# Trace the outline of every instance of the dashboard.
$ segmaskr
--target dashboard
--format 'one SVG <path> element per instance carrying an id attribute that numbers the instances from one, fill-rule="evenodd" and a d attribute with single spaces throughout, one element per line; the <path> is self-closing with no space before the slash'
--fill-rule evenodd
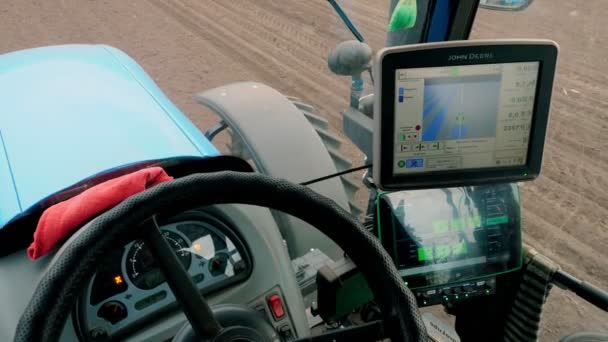
<path id="1" fill-rule="evenodd" d="M 118 248 L 101 262 L 96 273 L 89 283 L 77 306 L 77 325 L 80 329 L 80 334 L 85 340 L 114 339 L 124 335 L 172 309 L 177 308 L 176 300 L 153 257 L 143 241 L 137 240 Z M 161 231 L 182 264 L 203 294 L 208 294 L 245 280 L 251 274 L 252 264 L 250 254 L 241 239 L 222 220 L 203 212 L 185 213 L 161 225 Z"/>
<path id="2" fill-rule="evenodd" d="M 269 209 L 255 206 L 231 204 L 224 204 L 194 209 L 176 216 L 170 220 L 159 220 L 162 230 L 171 238 L 178 236 L 173 248 L 185 249 L 190 255 L 188 271 L 192 276 L 203 273 L 203 278 L 197 285 L 212 309 L 223 304 L 234 304 L 246 306 L 260 312 L 282 337 L 286 341 L 292 336 L 305 337 L 311 335 L 305 305 L 289 254 L 276 222 Z M 158 285 L 149 289 L 156 282 L 154 268 L 147 264 L 151 260 L 139 257 L 145 255 L 145 248 L 134 253 L 138 246 L 137 242 L 131 242 L 117 246 L 113 253 L 99 262 L 99 268 L 78 294 L 78 301 L 69 316 L 62 332 L 60 341 L 169 341 L 189 322 L 178 306 L 166 283 L 162 282 Z M 18 321 L 36 290 L 40 279 L 51 266 L 58 261 L 55 254 L 69 244 L 96 221 L 92 220 L 80 229 L 57 250 L 32 263 L 23 249 L 0 259 L 0 301 L 3 305 L 0 311 L 0 341 L 12 341 Z M 139 289 L 128 274 L 134 265 L 137 272 L 153 269 L 151 275 L 143 276 Z M 224 253 L 230 256 L 224 270 L 222 261 L 218 266 L 210 266 L 213 257 Z M 114 278 L 105 277 L 107 286 L 118 285 L 118 290 L 103 290 L 103 274 L 120 277 L 117 285 Z M 99 310 L 107 303 L 103 317 L 114 317 L 123 305 L 126 310 L 112 319 L 114 323 L 98 316 Z M 279 298 L 283 303 L 283 315 L 276 316 L 272 305 Z M 157 298 L 153 297 L 135 307 L 136 303 L 163 291 L 168 291 Z M 128 261 L 130 250 L 137 257 L 134 264 Z M 213 246 L 213 256 L 208 249 L 202 252 L 204 246 Z M 198 240 L 202 251 L 197 254 L 195 244 Z M 194 226 L 186 230 L 180 226 L 185 224 Z M 120 302 L 119 306 L 113 306 L 111 301 Z M 181 261 L 187 263 L 188 258 L 183 256 Z"/>

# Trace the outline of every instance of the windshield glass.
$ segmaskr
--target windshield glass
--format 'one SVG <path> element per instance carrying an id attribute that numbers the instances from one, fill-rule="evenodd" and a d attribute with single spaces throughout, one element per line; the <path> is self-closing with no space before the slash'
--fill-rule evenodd
<path id="1" fill-rule="evenodd" d="M 521 188 L 523 208 L 524 240 L 580 278 L 594 282 L 603 288 L 608 287 L 608 268 L 605 261 L 608 256 L 608 155 L 605 151 L 608 147 L 608 27 L 603 23 L 608 11 L 608 3 L 602 0 L 567 1 L 537 0 L 523 12 L 508 12 L 479 10 L 470 38 L 494 38 L 527 37 L 553 39 L 560 45 L 560 51 L 541 175 L 536 181 L 522 184 Z M 608 330 L 606 314 L 585 303 L 572 293 L 555 289 L 549 297 L 543 320 L 544 328 L 540 340 L 558 340 L 560 336 L 580 330 Z"/>
<path id="2" fill-rule="evenodd" d="M 327 120 L 326 132 L 343 140 L 330 146 L 337 151 L 336 160 L 348 160 L 353 167 L 365 164 L 364 155 L 342 133 L 342 114 L 350 104 L 351 77 L 334 75 L 328 68 L 327 54 L 341 41 L 355 39 L 327 0 L 237 0 L 223 1 L 201 0 L 96 1 L 64 0 L 60 1 L 11 1 L 0 9 L 0 53 L 55 44 L 104 43 L 121 49 L 137 61 L 174 103 L 205 133 L 218 122 L 218 117 L 198 104 L 192 97 L 202 91 L 241 81 L 257 81 L 268 85 L 299 103 L 313 106 L 310 112 Z M 522 12 L 478 10 L 470 38 L 545 38 L 555 40 L 561 47 L 541 177 L 535 181 L 521 185 L 523 209 L 524 240 L 558 263 L 567 271 L 604 289 L 608 288 L 608 132 L 608 0 L 536 0 Z M 388 45 L 418 42 L 423 32 L 422 25 L 427 19 L 427 0 L 401 0 L 411 5 L 400 24 L 411 29 L 391 32 L 390 9 L 398 0 L 337 0 L 374 52 Z M 543 321 L 541 340 L 557 340 L 562 336 L 580 330 L 608 330 L 606 315 L 569 292 L 554 289 L 549 299 Z M 248 155 L 228 131 L 223 131 L 212 141 L 223 153 Z M 361 184 L 362 171 L 351 177 L 361 187 L 352 200 L 364 213 L 369 195 Z M 364 72 L 365 94 L 372 92 L 370 76 Z M 268 131 L 272 132 L 274 123 L 268 122 Z"/>

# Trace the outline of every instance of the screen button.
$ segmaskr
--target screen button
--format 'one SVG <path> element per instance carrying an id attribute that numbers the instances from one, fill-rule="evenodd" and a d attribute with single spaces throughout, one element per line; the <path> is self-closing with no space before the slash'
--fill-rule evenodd
<path id="1" fill-rule="evenodd" d="M 412 148 L 411 145 L 408 145 L 402 144 L 400 147 L 401 152 L 407 152 L 411 151 Z"/>
<path id="2" fill-rule="evenodd" d="M 405 167 L 408 168 L 420 168 L 424 167 L 424 159 L 419 158 L 417 159 L 407 159 L 405 162 Z"/>

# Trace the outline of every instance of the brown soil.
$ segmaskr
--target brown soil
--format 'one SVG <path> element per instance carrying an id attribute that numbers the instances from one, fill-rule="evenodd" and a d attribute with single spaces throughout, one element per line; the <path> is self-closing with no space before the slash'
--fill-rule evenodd
<path id="1" fill-rule="evenodd" d="M 256 80 L 315 105 L 337 131 L 341 125 L 339 112 L 347 106 L 348 80 L 331 74 L 327 69 L 325 57 L 337 42 L 351 38 L 326 1 L 270 0 L 233 0 L 229 1 L 189 0 L 86 1 L 82 0 L 30 1 L 3 1 L 0 7 L 0 53 L 45 45 L 68 43 L 104 43 L 120 48 L 137 60 L 176 104 L 200 127 L 207 127 L 218 120 L 193 102 L 192 96 L 199 91 L 242 80 Z M 604 23 L 608 15 L 608 3 L 604 0 L 575 0 L 571 1 L 537 0 L 525 13 L 479 12 L 472 37 L 478 38 L 534 37 L 555 39 L 562 46 L 542 175 L 537 181 L 522 185 L 525 240 L 576 276 L 608 288 L 608 134 L 608 30 Z M 581 300 L 571 293 L 555 289 L 548 301 L 542 336 L 542 340 L 556 340 L 560 336 L 583 329 L 608 330 L 608 315 Z M 383 46 L 388 0 L 343 0 L 371 46 L 376 49 Z M 343 151 L 358 164 L 361 157 L 350 144 Z"/>

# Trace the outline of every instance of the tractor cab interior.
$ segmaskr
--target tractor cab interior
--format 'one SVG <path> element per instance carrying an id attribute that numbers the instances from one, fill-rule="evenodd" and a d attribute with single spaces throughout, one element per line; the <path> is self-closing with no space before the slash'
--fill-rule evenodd
<path id="1" fill-rule="evenodd" d="M 608 293 L 571 275 L 523 242 L 520 182 L 533 181 L 540 174 L 559 47 L 550 40 L 449 40 L 470 29 L 479 1 L 462 1 L 442 9 L 454 13 L 447 25 L 429 25 L 439 17 L 427 16 L 419 32 L 425 41 L 385 48 L 372 57 L 371 50 L 336 2 L 329 0 L 358 40 L 339 45 L 329 56 L 329 68 L 337 74 L 353 76 L 353 93 L 343 121 L 345 134 L 366 156 L 364 183 L 370 190 L 369 205 L 363 219 L 350 209 L 346 190 L 333 197 L 326 192 L 343 173 L 321 174 L 305 179 L 288 178 L 287 174 L 307 175 L 295 159 L 292 166 L 259 151 L 284 148 L 276 140 L 259 138 L 268 132 L 256 127 L 259 116 L 242 117 L 242 112 L 305 111 L 306 106 L 261 84 L 248 82 L 222 87 L 197 96 L 197 101 L 215 109 L 224 120 L 205 134 L 190 133 L 189 139 L 211 141 L 218 132 L 229 127 L 246 153 L 236 157 L 211 152 L 203 157 L 183 156 L 135 162 L 106 170 L 48 195 L 0 226 L 0 341 L 212 341 L 216 342 L 347 341 L 518 341 L 537 340 L 543 305 L 553 285 L 568 289 L 604 311 L 608 310 Z M 154 83 L 145 76 L 137 76 L 131 58 L 104 47 L 115 55 L 96 64 L 110 80 L 117 75 L 138 86 Z M 281 133 L 304 139 L 315 131 L 300 117 L 277 123 L 300 128 Z M 36 231 L 52 214 L 58 226 L 71 228 L 51 242 L 49 232 Z M 321 140 L 315 135 L 310 144 L 301 144 L 301 156 L 319 156 L 304 163 L 325 163 L 327 152 L 322 156 L 311 146 Z M 142 170 L 160 172 L 166 178 L 146 181 L 134 191 L 135 175 Z M 482 1 L 482 5 L 505 10 L 524 9 L 514 1 Z M 374 93 L 363 98 L 358 87 L 367 73 L 374 82 Z M 425 308 L 440 308 L 452 317 L 453 325 L 428 313 Z M 70 225 L 63 213 L 91 211 L 90 215 Z M 389 23 L 389 39 L 414 39 L 391 36 L 390 26 L 406 25 L 403 16 Z M 33 237 L 40 253 L 25 252 Z M 164 107 L 156 97 L 149 108 Z M 132 191 L 110 203 L 110 196 Z M 85 200 L 109 205 L 91 207 Z M 88 54 L 100 53 L 100 47 L 91 47 Z M 55 61 L 63 57 L 54 49 Z M 243 101 L 235 104 L 235 92 Z"/>

